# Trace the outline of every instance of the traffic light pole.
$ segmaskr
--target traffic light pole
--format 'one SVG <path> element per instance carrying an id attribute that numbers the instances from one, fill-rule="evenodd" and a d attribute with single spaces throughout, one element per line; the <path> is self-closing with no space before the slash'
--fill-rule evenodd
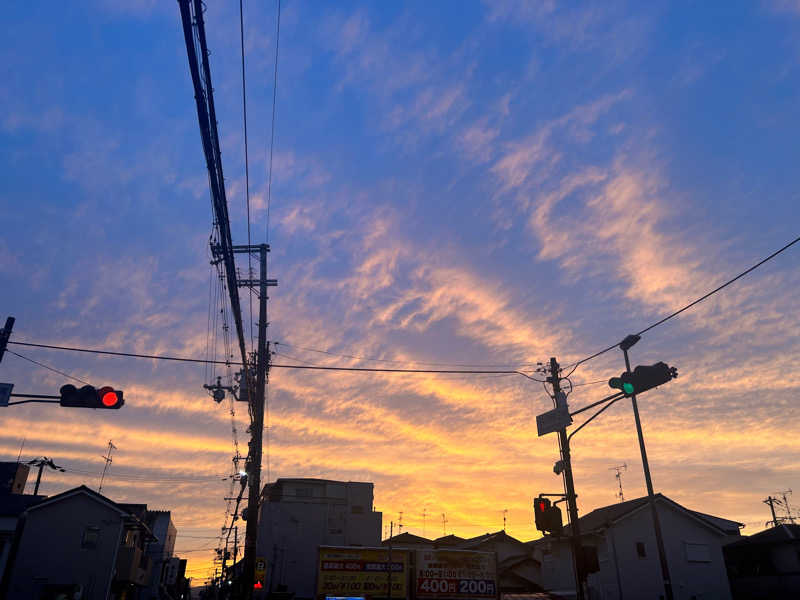
<path id="1" fill-rule="evenodd" d="M 576 499 L 570 454 L 569 440 L 565 427 L 558 430 L 561 450 L 561 456 L 564 466 L 564 479 L 566 491 L 566 500 L 570 525 L 570 533 L 574 572 L 576 584 L 576 599 L 581 600 L 585 598 L 583 586 L 580 532 Z M 554 397 L 557 404 L 561 389 L 560 385 L 559 364 L 554 356 L 550 360 L 550 376 L 548 380 L 552 384 Z"/>
<path id="2" fill-rule="evenodd" d="M 635 392 L 630 396 L 634 415 L 648 495 L 648 499 L 653 521 L 657 547 L 664 585 L 666 600 L 673 600 L 673 593 L 662 533 L 660 522 L 655 502 L 655 498 L 649 466 Z M 619 345 L 623 352 L 627 373 L 631 372 L 628 350 L 638 340 L 638 336 L 629 336 Z"/>

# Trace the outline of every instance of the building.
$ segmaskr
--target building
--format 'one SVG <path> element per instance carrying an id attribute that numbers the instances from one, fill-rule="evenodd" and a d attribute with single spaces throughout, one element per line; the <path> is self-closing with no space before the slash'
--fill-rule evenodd
<path id="1" fill-rule="evenodd" d="M 170 511 L 147 510 L 146 520 L 156 539 L 148 545 L 148 554 L 153 562 L 152 573 L 148 587 L 140 595 L 141 600 L 158 600 L 164 596 L 163 591 L 174 585 L 178 578 L 179 560 L 173 556 L 177 530 L 172 521 Z"/>
<path id="2" fill-rule="evenodd" d="M 647 496 L 597 509 L 580 518 L 582 544 L 596 549 L 599 570 L 589 575 L 587 581 L 589 597 L 606 600 L 638 598 L 659 598 L 663 593 L 663 582 L 651 515 Z M 673 591 L 676 599 L 707 598 L 730 600 L 731 596 L 722 549 L 725 544 L 740 537 L 741 523 L 690 510 L 660 494 L 656 494 L 656 505 L 661 525 Z M 548 591 L 569 597 L 576 596 L 568 526 L 561 537 L 547 536 L 529 543 L 541 563 L 542 585 Z"/>
<path id="3" fill-rule="evenodd" d="M 535 558 L 530 546 L 508 535 L 503 529 L 494 533 L 490 533 L 466 540 L 458 546 L 459 549 L 494 552 L 497 558 L 497 567 L 498 583 L 501 593 L 519 594 L 540 592 L 544 590 L 542 584 L 541 562 Z"/>
<path id="4" fill-rule="evenodd" d="M 755 600 L 779 598 L 800 598 L 800 525 L 792 524 L 782 524 L 727 544 L 723 549 L 734 600 Z"/>
<path id="5" fill-rule="evenodd" d="M 471 538 L 462 538 L 451 534 L 434 540 L 429 539 L 406 532 L 392 537 L 391 542 L 393 547 L 416 550 L 421 549 L 440 549 L 467 550 L 492 553 L 496 556 L 498 585 L 501 594 L 528 594 L 541 592 L 541 563 L 534 556 L 532 548 L 527 544 L 509 535 L 502 530 Z M 382 541 L 382 546 L 388 546 L 390 539 Z"/>
<path id="6" fill-rule="evenodd" d="M 85 600 L 104 600 L 110 597 L 126 600 L 133 597 L 149 581 L 152 563 L 146 552 L 146 544 L 153 539 L 152 532 L 141 518 L 84 485 L 43 500 L 28 508 L 19 519 L 7 575 L 2 584 L 1 594 L 10 600 L 33 598 L 47 600 L 65 594 L 78 594 Z"/>
<path id="7" fill-rule="evenodd" d="M 2 581 L 10 555 L 19 518 L 28 508 L 44 500 L 44 496 L 23 494 L 29 472 L 29 465 L 13 462 L 1 462 L 0 467 L 0 581 Z"/>
<path id="8" fill-rule="evenodd" d="M 304 479 L 281 478 L 263 488 L 260 512 L 257 555 L 264 558 L 267 566 L 266 578 L 271 591 L 288 591 L 300 599 L 314 598 L 318 547 L 323 545 L 336 546 L 380 546 L 382 514 L 373 510 L 373 483 L 347 482 L 318 479 Z"/>

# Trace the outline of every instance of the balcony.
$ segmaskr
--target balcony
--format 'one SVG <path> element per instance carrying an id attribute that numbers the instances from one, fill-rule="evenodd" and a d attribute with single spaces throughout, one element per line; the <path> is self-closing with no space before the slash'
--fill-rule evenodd
<path id="1" fill-rule="evenodd" d="M 122 583 L 130 583 L 141 586 L 145 586 L 149 583 L 152 567 L 152 561 L 140 548 L 129 546 L 120 546 L 118 553 L 116 568 L 116 581 Z"/>

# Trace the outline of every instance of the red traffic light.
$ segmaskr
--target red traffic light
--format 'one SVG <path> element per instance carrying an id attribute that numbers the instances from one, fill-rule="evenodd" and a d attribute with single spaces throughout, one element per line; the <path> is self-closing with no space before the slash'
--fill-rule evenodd
<path id="1" fill-rule="evenodd" d="M 123 392 L 108 386 L 97 389 L 89 385 L 84 386 L 79 389 L 69 383 L 60 389 L 60 402 L 61 406 L 68 407 L 91 408 L 96 409 L 119 409 L 124 403 Z"/>
<path id="2" fill-rule="evenodd" d="M 106 408 L 118 408 L 121 399 L 113 388 L 106 386 L 98 390 L 97 394 L 101 404 Z"/>

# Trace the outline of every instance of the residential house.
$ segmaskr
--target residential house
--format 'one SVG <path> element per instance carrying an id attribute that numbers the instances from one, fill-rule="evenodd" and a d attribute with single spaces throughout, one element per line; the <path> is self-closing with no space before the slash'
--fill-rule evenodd
<path id="1" fill-rule="evenodd" d="M 149 581 L 151 561 L 146 552 L 146 544 L 153 539 L 152 532 L 140 517 L 85 486 L 81 486 L 43 500 L 25 510 L 18 522 L 7 574 L 2 583 L 0 595 L 10 600 L 34 598 L 42 600 L 78 594 L 83 600 L 130 599 Z"/>
<path id="2" fill-rule="evenodd" d="M 14 462 L 1 462 L 0 467 L 0 581 L 2 581 L 10 555 L 13 541 L 19 518 L 28 508 L 44 500 L 46 496 L 30 495 L 23 495 L 29 471 L 28 465 Z"/>
<path id="3" fill-rule="evenodd" d="M 257 555 L 265 559 L 267 567 L 266 579 L 273 591 L 278 589 L 292 593 L 299 599 L 309 599 L 315 596 L 318 547 L 323 545 L 338 546 L 376 546 L 380 545 L 382 514 L 373 509 L 373 483 L 347 482 L 319 479 L 295 478 L 281 478 L 263 488 L 260 512 Z"/>
<path id="4" fill-rule="evenodd" d="M 659 598 L 664 594 L 663 581 L 648 498 L 644 497 L 596 509 L 579 519 L 582 544 L 596 549 L 599 570 L 589 575 L 586 583 L 590 598 L 609 600 Z M 722 549 L 726 543 L 739 537 L 740 523 L 691 510 L 658 493 L 655 498 L 675 600 L 708 599 L 729 600 L 731 596 Z M 542 584 L 546 590 L 567 597 L 576 596 L 568 525 L 562 537 L 547 536 L 529 543 L 542 565 Z"/>
<path id="5" fill-rule="evenodd" d="M 392 547 L 416 550 L 421 549 L 437 549 L 468 550 L 494 553 L 497 561 L 497 573 L 499 589 L 502 594 L 528 594 L 542 591 L 541 583 L 541 564 L 533 555 L 532 549 L 525 543 L 509 535 L 504 530 L 471 538 L 461 538 L 453 534 L 432 540 L 405 532 L 391 538 Z M 383 546 L 389 546 L 389 539 L 382 541 Z"/>
<path id="6" fill-rule="evenodd" d="M 776 598 L 800 598 L 800 525 L 792 524 L 781 524 L 750 536 L 744 537 L 725 546 L 723 550 L 734 600 L 764 600 Z"/>
<path id="7" fill-rule="evenodd" d="M 498 584 L 502 594 L 516 594 L 533 593 L 542 591 L 541 583 L 542 579 L 541 566 L 541 561 L 534 557 L 532 550 L 527 544 L 507 534 L 503 529 L 494 533 L 490 533 L 466 540 L 459 545 L 459 549 L 489 552 L 495 552 L 497 559 L 497 566 Z"/>

